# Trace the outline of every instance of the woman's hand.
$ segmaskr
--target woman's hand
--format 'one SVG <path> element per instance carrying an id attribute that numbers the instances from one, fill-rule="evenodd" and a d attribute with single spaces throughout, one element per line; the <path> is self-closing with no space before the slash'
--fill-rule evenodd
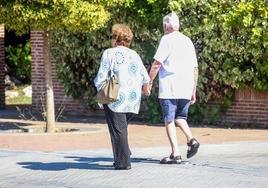
<path id="1" fill-rule="evenodd" d="M 147 83 L 143 86 L 143 92 L 146 96 L 150 96 L 152 87 L 153 86 L 149 83 L 151 82 Z"/>

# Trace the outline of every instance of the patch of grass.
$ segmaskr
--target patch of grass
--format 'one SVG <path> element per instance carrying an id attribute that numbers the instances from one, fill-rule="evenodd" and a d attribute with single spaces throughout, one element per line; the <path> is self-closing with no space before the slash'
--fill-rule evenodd
<path id="1" fill-rule="evenodd" d="M 30 85 L 24 85 L 20 86 L 16 89 L 12 91 L 14 91 L 18 92 L 19 96 L 18 97 L 10 98 L 6 98 L 6 104 L 9 105 L 25 105 L 32 104 L 32 97 L 28 97 L 24 95 L 23 89 L 29 86 Z"/>
<path id="2" fill-rule="evenodd" d="M 27 104 L 32 104 L 32 97 L 20 96 L 12 98 L 9 99 L 6 99 L 6 104 L 8 105 L 12 105 Z"/>

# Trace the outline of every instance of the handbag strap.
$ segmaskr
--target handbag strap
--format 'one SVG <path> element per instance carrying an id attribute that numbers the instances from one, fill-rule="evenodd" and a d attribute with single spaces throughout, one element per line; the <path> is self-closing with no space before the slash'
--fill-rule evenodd
<path id="1" fill-rule="evenodd" d="M 110 69 L 108 72 L 108 74 L 109 78 L 110 78 L 115 75 L 114 71 L 113 71 L 115 66 L 116 66 L 117 63 L 115 61 L 115 57 L 113 57 L 111 62 Z"/>

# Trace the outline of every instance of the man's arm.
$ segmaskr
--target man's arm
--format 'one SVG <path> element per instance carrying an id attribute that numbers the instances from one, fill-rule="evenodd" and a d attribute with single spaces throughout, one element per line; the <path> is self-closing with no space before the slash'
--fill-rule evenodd
<path id="1" fill-rule="evenodd" d="M 195 67 L 194 70 L 194 84 L 193 91 L 191 99 L 191 104 L 194 104 L 196 101 L 196 91 L 198 80 L 198 67 Z"/>
<path id="2" fill-rule="evenodd" d="M 162 64 L 158 61 L 156 59 L 153 63 L 149 73 L 149 76 L 152 83 L 158 73 L 160 69 L 161 65 Z"/>
<path id="3" fill-rule="evenodd" d="M 145 90 L 145 92 L 150 94 L 152 87 L 153 81 L 158 73 L 160 69 L 161 65 L 161 63 L 159 61 L 155 60 L 152 64 L 149 74 L 150 80 L 150 85 L 149 83 L 148 87 L 144 88 Z"/>

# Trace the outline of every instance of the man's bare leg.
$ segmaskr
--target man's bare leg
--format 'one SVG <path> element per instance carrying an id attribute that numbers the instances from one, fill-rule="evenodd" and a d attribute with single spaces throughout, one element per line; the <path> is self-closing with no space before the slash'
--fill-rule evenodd
<path id="1" fill-rule="evenodd" d="M 168 136 L 172 151 L 173 156 L 177 156 L 179 155 L 178 146 L 176 131 L 176 127 L 175 126 L 174 121 L 170 122 L 166 122 L 165 124 L 167 135 Z"/>
<path id="2" fill-rule="evenodd" d="M 176 119 L 175 121 L 176 125 L 180 128 L 186 137 L 187 139 L 187 144 L 193 137 L 193 136 L 191 131 L 186 120 L 182 119 Z"/>
<path id="3" fill-rule="evenodd" d="M 197 141 L 198 140 L 194 139 L 190 129 L 186 120 L 182 119 L 176 119 L 175 122 L 177 126 L 179 126 L 182 131 L 185 135 L 187 139 L 188 150 L 187 151 L 187 158 L 190 158 L 194 156 L 197 152 L 200 145 Z"/>

